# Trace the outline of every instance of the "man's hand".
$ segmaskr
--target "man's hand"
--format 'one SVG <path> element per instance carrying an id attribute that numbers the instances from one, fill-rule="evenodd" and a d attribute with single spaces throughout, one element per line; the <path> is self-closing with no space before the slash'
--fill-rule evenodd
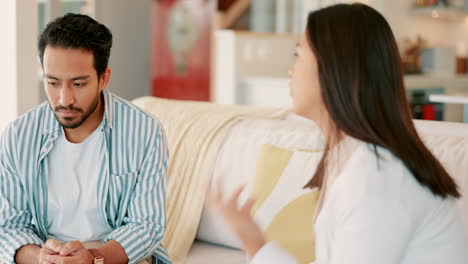
<path id="1" fill-rule="evenodd" d="M 46 262 L 44 263 L 50 264 L 48 263 L 57 264 L 66 264 L 70 263 L 77 264 L 92 264 L 94 261 L 94 257 L 90 251 L 85 248 L 82 242 L 78 241 L 73 241 L 68 243 L 61 247 L 57 254 L 53 255 L 48 254 L 46 258 Z"/>
<path id="2" fill-rule="evenodd" d="M 47 240 L 43 247 L 41 249 L 39 255 L 39 264 L 41 264 L 45 263 L 48 256 L 58 255 L 62 249 L 63 247 L 63 245 L 61 243 L 54 239 L 50 239 L 48 240 Z"/>

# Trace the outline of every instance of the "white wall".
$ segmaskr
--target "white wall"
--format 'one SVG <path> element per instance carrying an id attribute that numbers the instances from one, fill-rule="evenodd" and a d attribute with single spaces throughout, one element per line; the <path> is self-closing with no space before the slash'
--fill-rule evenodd
<path id="1" fill-rule="evenodd" d="M 411 9 L 413 1 L 405 0 L 370 0 L 370 4 L 380 10 L 386 18 L 391 26 L 397 40 L 401 42 L 404 38 L 409 37 L 413 40 L 415 40 L 416 36 L 420 35 L 427 40 L 430 46 L 446 46 L 455 47 L 460 38 L 456 33 L 460 25 L 464 24 L 464 20 L 453 20 L 451 21 L 438 19 L 434 19 L 430 17 L 425 17 L 412 14 Z"/>
<path id="2" fill-rule="evenodd" d="M 113 70 L 113 74 L 110 86 L 111 91 L 127 99 L 132 99 L 140 96 L 149 95 L 151 90 L 150 62 L 151 24 L 152 0 L 139 0 L 135 1 L 125 0 L 96 0 L 96 19 L 105 24 L 112 30 L 114 37 L 114 45 L 111 56 L 110 65 Z M 362 2 L 367 3 L 383 13 L 389 22 L 396 36 L 397 41 L 401 41 L 406 37 L 414 38 L 419 34 L 425 38 L 431 46 L 455 46 L 456 42 L 466 39 L 468 44 L 468 26 L 462 21 L 447 21 L 435 20 L 431 18 L 414 16 L 410 13 L 412 1 L 408 0 L 362 0 L 358 1 L 342 0 L 348 2 Z"/>
<path id="3" fill-rule="evenodd" d="M 462 41 L 467 44 L 468 44 L 468 19 L 466 19 L 462 22 L 460 22 L 452 33 L 452 38 L 456 38 L 458 40 Z"/>
<path id="4" fill-rule="evenodd" d="M 430 46 L 455 46 L 456 43 L 461 40 L 468 40 L 468 36 L 461 36 L 460 33 L 468 34 L 468 26 L 463 26 L 466 24 L 463 19 L 455 20 L 450 20 L 434 19 L 430 17 L 418 15 L 415 15 L 412 11 L 413 0 L 340 0 L 343 2 L 348 3 L 359 2 L 370 5 L 383 14 L 389 23 L 398 42 L 399 42 L 408 37 L 414 40 L 416 36 L 420 35 L 427 40 Z M 334 0 L 320 0 L 324 3 L 333 4 L 340 1 Z"/>
<path id="5" fill-rule="evenodd" d="M 461 40 L 466 40 L 468 43 L 468 24 L 463 19 L 450 21 L 444 20 L 436 20 L 430 17 L 423 17 L 412 14 L 411 10 L 414 1 L 410 0 L 303 0 L 311 6 L 304 9 L 305 15 L 302 21 L 304 21 L 310 9 L 315 9 L 318 2 L 323 7 L 339 3 L 349 3 L 360 2 L 372 6 L 385 16 L 392 28 L 396 37 L 397 41 L 401 41 L 405 38 L 409 37 L 414 40 L 418 34 L 427 40 L 429 45 L 434 46 L 455 46 L 455 43 Z"/>
<path id="6" fill-rule="evenodd" d="M 16 5 L 13 0 L 1 1 L 0 8 L 1 12 L 0 19 L 0 25 L 2 25 L 2 37 L 0 41 L 0 56 L 2 60 L 0 64 L 0 78 L 2 81 L 2 96 L 0 96 L 0 126 L 2 126 L 9 121 L 15 118 L 17 114 L 16 107 L 17 98 L 16 87 L 17 83 L 16 72 L 16 58 L 15 54 L 16 48 Z"/>
<path id="7" fill-rule="evenodd" d="M 20 1 L 16 1 L 16 9 L 17 13 L 16 22 L 17 35 L 16 36 L 17 80 L 18 109 L 18 114 L 22 114 L 29 110 L 40 102 L 40 93 L 38 79 L 38 70 L 39 62 L 37 49 L 38 31 L 37 23 L 24 23 L 27 21 L 38 21 L 38 13 L 36 0 L 22 0 Z"/>
<path id="8" fill-rule="evenodd" d="M 111 52 L 110 65 L 113 71 L 109 88 L 115 94 L 129 100 L 142 96 L 149 95 L 151 87 L 150 66 L 151 18 L 152 0 L 138 0 L 134 1 L 126 0 L 96 0 L 96 19 L 107 26 L 112 32 L 114 40 L 113 47 Z"/>
<path id="9" fill-rule="evenodd" d="M 37 75 L 37 71 L 38 67 L 36 46 L 37 42 L 37 23 L 27 23 L 24 21 L 37 21 L 37 9 L 36 0 L 24 0 L 20 1 L 12 0 L 2 0 L 0 3 L 0 24 L 2 29 L 2 33 L 0 41 L 0 79 L 2 83 L 0 101 L 0 130 L 9 122 L 13 120 L 34 106 L 39 103 L 39 91 Z"/>

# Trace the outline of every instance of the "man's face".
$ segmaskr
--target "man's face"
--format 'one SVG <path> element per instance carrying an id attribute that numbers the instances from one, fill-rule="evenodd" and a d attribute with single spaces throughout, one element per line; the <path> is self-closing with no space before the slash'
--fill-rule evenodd
<path id="1" fill-rule="evenodd" d="M 104 82 L 99 82 L 96 71 L 94 67 L 94 56 L 91 52 L 80 49 L 69 49 L 47 46 L 44 52 L 43 60 L 44 82 L 45 89 L 49 103 L 59 123 L 65 128 L 73 129 L 81 126 L 96 109 L 100 102 L 100 92 L 105 88 Z"/>

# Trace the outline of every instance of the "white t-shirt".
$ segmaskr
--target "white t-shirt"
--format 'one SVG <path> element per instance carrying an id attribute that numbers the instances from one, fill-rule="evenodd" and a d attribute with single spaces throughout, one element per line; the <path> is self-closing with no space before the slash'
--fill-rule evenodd
<path id="1" fill-rule="evenodd" d="M 50 238 L 54 238 L 62 242 L 67 242 L 77 240 L 85 242 L 101 240 L 112 231 L 105 218 L 97 198 L 98 182 L 100 175 L 101 156 L 99 152 L 101 144 L 105 143 L 103 128 L 103 122 L 84 142 L 76 144 L 71 143 L 67 140 L 63 131 L 55 143 L 53 148 L 49 154 L 48 163 L 49 170 L 48 181 L 48 221 L 47 225 Z"/>

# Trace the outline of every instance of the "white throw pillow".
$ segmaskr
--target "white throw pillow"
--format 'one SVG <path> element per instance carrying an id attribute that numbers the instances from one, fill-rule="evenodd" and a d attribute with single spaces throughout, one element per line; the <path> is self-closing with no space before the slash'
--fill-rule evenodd
<path id="1" fill-rule="evenodd" d="M 251 193 L 251 188 L 256 175 L 256 164 L 262 149 L 262 145 L 267 144 L 290 150 L 312 150 L 323 149 L 323 137 L 319 128 L 312 121 L 290 113 L 285 120 L 276 120 L 246 119 L 233 126 L 222 147 L 215 165 L 213 179 L 216 181 L 222 178 L 223 184 L 223 192 L 227 195 L 231 194 L 235 188 L 242 184 L 248 183 L 246 190 L 240 197 L 241 204 L 248 198 Z M 197 239 L 207 242 L 234 248 L 240 248 L 240 243 L 225 224 L 221 218 L 205 207 L 202 216 L 197 235 Z M 308 168 L 299 177 L 311 177 L 313 172 Z M 303 164 L 297 170 L 305 170 Z"/>

